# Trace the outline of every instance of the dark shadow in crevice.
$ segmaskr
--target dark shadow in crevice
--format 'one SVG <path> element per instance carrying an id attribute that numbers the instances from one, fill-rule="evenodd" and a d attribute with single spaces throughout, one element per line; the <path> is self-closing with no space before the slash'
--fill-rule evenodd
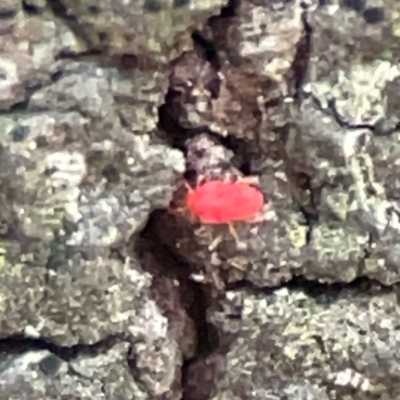
<path id="1" fill-rule="evenodd" d="M 14 334 L 0 340 L 0 354 L 17 355 L 30 351 L 47 350 L 64 361 L 68 362 L 75 359 L 80 355 L 91 357 L 95 356 L 113 347 L 118 341 L 123 339 L 123 335 L 113 335 L 93 344 L 78 344 L 70 346 L 62 346 L 55 343 L 49 339 L 41 338 L 33 338 L 27 337 L 21 334 Z"/>
<path id="2" fill-rule="evenodd" d="M 166 96 L 164 104 L 161 105 L 158 110 L 158 128 L 165 134 L 165 138 L 169 145 L 186 153 L 186 141 L 200 134 L 206 133 L 212 136 L 218 140 L 220 139 L 219 135 L 211 132 L 207 126 L 204 126 L 193 129 L 186 129 L 179 124 L 172 115 L 170 107 L 174 106 L 172 99 L 174 95 L 173 91 L 169 91 Z"/>
<path id="3" fill-rule="evenodd" d="M 194 282 L 190 275 L 197 270 L 199 266 L 191 265 L 182 257 L 163 242 L 158 231 L 158 225 L 153 223 L 161 214 L 167 212 L 163 210 L 157 210 L 152 213 L 146 226 L 135 241 L 133 251 L 140 261 L 143 269 L 155 278 L 167 278 L 171 280 L 177 280 L 180 284 L 175 288 L 179 293 L 180 303 L 185 310 L 188 316 L 195 322 L 198 339 L 198 345 L 195 353 L 198 355 L 207 353 L 213 351 L 218 345 L 215 335 L 209 331 L 209 327 L 206 319 L 206 311 L 210 305 L 210 293 L 207 285 Z M 150 254 L 155 263 L 150 263 L 145 259 L 147 254 Z M 173 236 L 175 233 L 165 231 L 165 235 Z"/>
<path id="4" fill-rule="evenodd" d="M 297 103 L 301 102 L 301 96 L 302 94 L 301 89 L 304 83 L 308 71 L 311 52 L 312 30 L 311 26 L 307 23 L 307 11 L 305 10 L 302 15 L 302 21 L 303 25 L 304 33 L 303 37 L 297 47 L 296 53 L 290 70 L 289 77 L 289 87 L 294 91 L 291 94 Z"/>
<path id="5" fill-rule="evenodd" d="M 11 9 L 7 9 L 7 7 L 4 11 L 0 10 L 0 19 L 11 19 L 15 18 L 16 14 L 17 14 L 17 10 Z"/>
<path id="6" fill-rule="evenodd" d="M 206 60 L 217 70 L 219 70 L 221 66 L 220 58 L 213 42 L 203 36 L 200 31 L 195 30 L 192 35 L 192 39 L 196 48 L 201 52 Z"/>
<path id="7" fill-rule="evenodd" d="M 241 290 L 249 293 L 249 295 L 272 295 L 277 289 L 286 288 L 291 292 L 302 292 L 311 297 L 317 302 L 326 302 L 331 303 L 335 302 L 340 295 L 345 291 L 349 292 L 353 291 L 360 294 L 364 294 L 380 292 L 392 292 L 392 288 L 383 285 L 378 281 L 365 277 L 359 277 L 350 282 L 344 282 L 324 283 L 317 280 L 309 279 L 303 276 L 295 276 L 291 279 L 275 287 L 260 287 L 249 281 L 244 280 L 235 282 L 227 287 L 227 291 L 232 291 Z"/>
<path id="8" fill-rule="evenodd" d="M 30 16 L 34 16 L 42 14 L 44 12 L 44 8 L 39 7 L 34 4 L 30 3 L 32 2 L 27 2 L 26 0 L 22 0 L 22 8 L 25 13 Z"/>
<path id="9" fill-rule="evenodd" d="M 251 169 L 251 163 L 248 156 L 248 148 L 249 146 L 246 140 L 238 138 L 232 135 L 228 135 L 224 137 L 220 134 L 212 131 L 206 125 L 192 129 L 183 128 L 174 118 L 171 114 L 170 109 L 172 102 L 169 96 L 173 96 L 173 92 L 169 92 L 166 97 L 165 103 L 159 108 L 158 125 L 162 135 L 167 143 L 172 147 L 181 150 L 185 155 L 187 150 L 186 145 L 187 141 L 201 134 L 206 134 L 216 142 L 216 144 L 219 144 L 230 150 L 234 153 L 235 157 L 233 161 L 234 166 L 242 172 L 245 176 L 256 174 Z"/>
<path id="10" fill-rule="evenodd" d="M 163 290 L 169 290 L 159 286 L 167 283 L 166 279 L 170 281 L 176 280 L 180 283 L 172 288 L 177 292 L 180 304 L 189 318 L 193 321 L 196 332 L 196 347 L 193 356 L 184 360 L 182 371 L 182 387 L 185 387 L 188 373 L 190 366 L 200 358 L 206 357 L 214 352 L 219 346 L 219 339 L 217 331 L 213 326 L 208 323 L 206 314 L 212 300 L 208 286 L 204 284 L 198 283 L 192 280 L 190 276 L 192 272 L 198 269 L 198 266 L 191 265 L 182 257 L 163 242 L 162 235 L 173 235 L 173 232 L 168 232 L 160 233 L 156 219 L 161 217 L 165 210 L 156 210 L 150 216 L 148 223 L 135 242 L 133 251 L 141 262 L 142 268 L 153 276 L 153 285 L 152 289 L 159 293 L 153 293 L 153 298 L 161 300 L 165 300 L 165 295 L 163 298 Z M 151 264 L 146 258 L 146 254 L 150 254 L 155 263 Z M 163 305 L 159 304 L 159 308 L 163 309 Z M 168 308 L 164 312 L 168 313 Z"/>
<path id="11" fill-rule="evenodd" d="M 65 20 L 74 21 L 76 21 L 76 17 L 69 14 L 68 10 L 61 0 L 47 0 L 47 2 L 48 8 L 52 10 L 55 15 Z"/>

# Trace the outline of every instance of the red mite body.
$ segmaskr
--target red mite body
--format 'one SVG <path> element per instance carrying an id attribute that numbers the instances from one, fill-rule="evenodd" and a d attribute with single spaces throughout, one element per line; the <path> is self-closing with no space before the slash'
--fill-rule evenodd
<path id="1" fill-rule="evenodd" d="M 236 221 L 243 221 L 251 219 L 264 208 L 264 196 L 257 188 L 246 183 L 238 181 L 234 182 L 214 181 L 210 181 L 201 185 L 187 194 L 187 207 L 203 224 L 229 224 Z"/>

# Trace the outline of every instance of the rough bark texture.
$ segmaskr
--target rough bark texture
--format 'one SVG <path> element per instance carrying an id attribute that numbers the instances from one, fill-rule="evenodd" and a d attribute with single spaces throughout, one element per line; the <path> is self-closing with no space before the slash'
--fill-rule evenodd
<path id="1" fill-rule="evenodd" d="M 398 302 L 400 278 L 400 17 L 400 2 L 393 0 L 233 0 L 228 3 L 221 0 L 2 0 L 0 10 L 0 400 L 352 400 L 400 400 L 400 312 Z M 240 178 L 247 175 L 257 176 L 269 208 L 267 219 L 255 224 L 243 222 L 234 225 L 242 245 L 236 243 L 227 226 L 202 226 L 177 209 L 184 199 L 185 180 Z"/>

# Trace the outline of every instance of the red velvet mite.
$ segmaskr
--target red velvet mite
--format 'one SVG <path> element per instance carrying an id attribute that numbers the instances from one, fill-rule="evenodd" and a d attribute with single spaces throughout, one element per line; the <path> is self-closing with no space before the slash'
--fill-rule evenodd
<path id="1" fill-rule="evenodd" d="M 219 181 L 215 180 L 206 182 L 201 184 L 195 189 L 190 188 L 186 198 L 186 207 L 192 215 L 196 217 L 204 224 L 228 224 L 232 234 L 238 243 L 239 241 L 238 236 L 232 224 L 239 221 L 258 222 L 265 219 L 261 213 L 265 204 L 265 200 L 263 194 L 257 187 L 253 186 L 244 179 L 237 181 Z"/>
<path id="2" fill-rule="evenodd" d="M 204 224 L 226 224 L 238 221 L 245 221 L 251 219 L 262 210 L 264 203 L 264 196 L 258 189 L 246 183 L 242 182 L 209 181 L 201 185 L 196 189 L 189 191 L 186 201 L 187 208 Z"/>

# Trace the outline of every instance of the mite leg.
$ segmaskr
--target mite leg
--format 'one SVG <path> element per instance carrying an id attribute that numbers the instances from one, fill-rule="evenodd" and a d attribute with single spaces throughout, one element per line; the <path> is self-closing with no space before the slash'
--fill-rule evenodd
<path id="1" fill-rule="evenodd" d="M 232 223 L 228 223 L 229 230 L 231 235 L 232 235 L 235 240 L 238 249 L 244 249 L 247 247 L 246 243 L 245 243 L 241 241 L 237 232 Z"/>
<path id="2" fill-rule="evenodd" d="M 185 179 L 184 183 L 185 187 L 186 188 L 188 192 L 192 192 L 193 190 L 193 189 Z"/>
<path id="3" fill-rule="evenodd" d="M 223 240 L 223 235 L 220 235 L 216 237 L 208 247 L 208 250 L 212 252 L 213 251 L 214 251 Z"/>
<path id="4" fill-rule="evenodd" d="M 246 222 L 251 224 L 255 224 L 267 221 L 272 219 L 276 216 L 275 212 L 269 204 L 265 204 L 263 208 L 260 212 L 256 214 L 252 217 L 246 220 Z"/>
<path id="5" fill-rule="evenodd" d="M 259 186 L 260 182 L 259 178 L 256 176 L 245 176 L 243 177 L 238 177 L 237 182 L 245 183 L 250 185 Z"/>
<path id="6" fill-rule="evenodd" d="M 207 176 L 202 174 L 198 174 L 196 178 L 196 184 L 195 182 L 196 187 L 198 187 L 210 180 L 209 177 L 207 180 Z M 193 190 L 192 188 L 191 190 Z"/>

